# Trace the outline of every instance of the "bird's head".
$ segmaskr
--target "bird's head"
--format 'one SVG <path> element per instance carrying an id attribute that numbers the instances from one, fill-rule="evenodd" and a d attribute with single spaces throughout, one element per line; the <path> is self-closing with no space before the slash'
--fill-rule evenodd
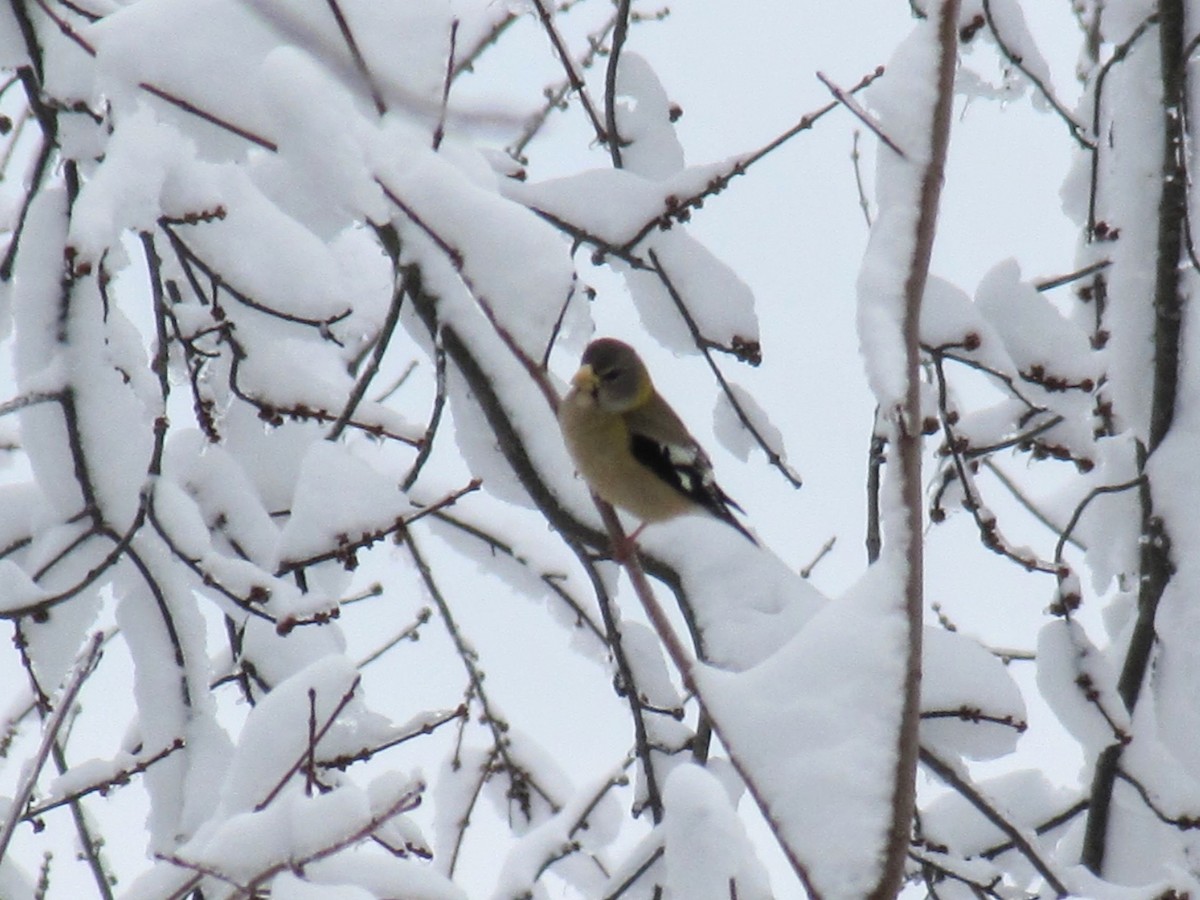
<path id="1" fill-rule="evenodd" d="M 591 342 L 584 352 L 579 369 L 572 378 L 572 384 L 577 392 L 591 396 L 601 409 L 615 413 L 626 412 L 645 403 L 653 393 L 653 386 L 645 366 L 632 347 L 615 339 L 605 338 Z"/>

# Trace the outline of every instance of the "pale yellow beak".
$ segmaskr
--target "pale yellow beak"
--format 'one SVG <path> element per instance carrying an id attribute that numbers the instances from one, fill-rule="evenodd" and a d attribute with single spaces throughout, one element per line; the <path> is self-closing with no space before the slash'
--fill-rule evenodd
<path id="1" fill-rule="evenodd" d="M 578 370 L 571 379 L 571 383 L 577 390 L 585 392 L 592 392 L 599 386 L 599 380 L 590 364 L 584 364 Z"/>

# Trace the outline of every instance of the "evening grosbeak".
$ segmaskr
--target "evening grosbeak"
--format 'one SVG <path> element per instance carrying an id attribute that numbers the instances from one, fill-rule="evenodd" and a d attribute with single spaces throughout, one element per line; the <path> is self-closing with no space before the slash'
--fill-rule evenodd
<path id="1" fill-rule="evenodd" d="M 643 522 L 633 537 L 646 525 L 703 510 L 738 530 L 753 543 L 757 543 L 748 530 L 735 519 L 730 509 L 743 510 L 717 486 L 709 458 L 665 400 L 657 393 L 644 363 L 631 346 L 608 337 L 590 343 L 571 382 L 573 386 L 559 406 L 558 417 L 565 444 L 580 474 L 600 498 L 632 514 Z"/>

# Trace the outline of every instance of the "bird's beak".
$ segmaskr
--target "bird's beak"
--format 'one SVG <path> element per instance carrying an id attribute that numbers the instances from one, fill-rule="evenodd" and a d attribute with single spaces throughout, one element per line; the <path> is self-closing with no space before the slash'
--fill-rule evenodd
<path id="1" fill-rule="evenodd" d="M 571 383 L 577 390 L 582 392 L 593 393 L 599 385 L 599 381 L 595 374 L 594 370 L 590 364 L 584 364 L 578 370 L 571 379 Z"/>

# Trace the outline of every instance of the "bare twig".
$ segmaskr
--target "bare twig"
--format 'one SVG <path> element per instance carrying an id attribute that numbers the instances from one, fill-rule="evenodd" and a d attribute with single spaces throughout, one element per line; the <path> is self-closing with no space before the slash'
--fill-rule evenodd
<path id="1" fill-rule="evenodd" d="M 331 428 L 327 437 L 332 441 L 336 441 L 340 437 L 351 420 L 371 383 L 378 373 L 385 354 L 398 322 L 406 290 L 406 283 L 403 276 L 394 288 L 388 312 L 373 343 L 370 360 L 356 382 L 341 413 Z"/>
<path id="2" fill-rule="evenodd" d="M 1108 268 L 1112 263 L 1112 259 L 1101 259 L 1076 271 L 1062 275 L 1036 281 L 1033 286 L 1041 293 L 1091 276 Z"/>
<path id="3" fill-rule="evenodd" d="M 873 225 L 869 202 L 867 198 L 861 167 L 861 155 L 859 149 L 860 132 L 856 129 L 853 133 L 852 141 L 851 160 L 859 206 L 863 214 L 868 231 Z"/>
<path id="4" fill-rule="evenodd" d="M 97 632 L 77 660 L 68 677 L 57 704 L 43 726 L 42 739 L 36 752 L 24 769 L 22 777 L 14 792 L 9 814 L 0 829 L 0 859 L 4 856 L 18 823 L 22 819 L 24 810 L 29 801 L 38 778 L 65 721 L 83 684 L 93 671 L 99 658 L 104 636 L 102 632 Z"/>
<path id="5" fill-rule="evenodd" d="M 436 435 L 441 422 L 447 398 L 446 353 L 439 336 L 434 336 L 435 393 L 431 411 L 425 432 L 420 440 L 420 446 L 412 464 L 401 484 L 402 490 L 407 491 L 411 489 L 418 479 L 423 468 L 431 456 Z"/>
<path id="6" fill-rule="evenodd" d="M 24 821 L 31 821 L 55 809 L 75 802 L 93 793 L 105 794 L 113 788 L 128 783 L 133 776 L 144 772 L 156 763 L 168 757 L 184 747 L 184 739 L 178 738 L 159 752 L 141 756 L 120 771 L 105 779 L 74 790 L 70 794 L 28 809 L 21 817 Z"/>
<path id="7" fill-rule="evenodd" d="M 438 119 L 433 133 L 432 148 L 435 152 L 439 149 L 445 134 L 445 130 L 450 91 L 452 86 L 455 67 L 455 57 L 457 46 L 457 36 L 459 28 L 459 20 L 455 18 L 451 21 L 446 71 L 443 86 Z"/>
<path id="8" fill-rule="evenodd" d="M 814 569 L 825 557 L 833 548 L 837 540 L 837 536 L 833 535 L 823 545 L 812 560 L 807 565 L 800 569 L 799 573 L 802 578 L 806 579 L 810 578 Z"/>
<path id="9" fill-rule="evenodd" d="M 872 116 L 846 91 L 832 81 L 823 73 L 818 71 L 815 76 L 829 89 L 830 93 L 870 130 L 876 135 L 883 144 L 903 159 L 907 159 L 906 154 L 882 129 Z"/>
<path id="10" fill-rule="evenodd" d="M 532 818 L 531 790 L 539 795 L 553 811 L 557 812 L 562 804 L 535 779 L 533 775 L 513 757 L 507 723 L 496 710 L 484 685 L 484 674 L 477 664 L 474 651 L 466 641 L 449 605 L 411 531 L 405 531 L 404 543 L 425 586 L 432 598 L 470 681 L 473 694 L 477 697 L 483 709 L 482 723 L 491 731 L 494 751 L 503 762 L 510 786 L 507 796 L 516 802 L 526 822 Z"/>
<path id="11" fill-rule="evenodd" d="M 998 28 L 992 12 L 990 0 L 983 0 L 983 11 L 989 29 L 1002 55 L 1023 73 L 1067 126 L 1072 137 L 1084 150 L 1095 151 L 1097 140 L 1095 134 L 1088 134 L 1084 126 L 1074 118 L 1070 112 L 1058 99 L 1050 85 L 1046 83 L 1027 66 L 1021 56 L 1012 50 Z"/>
<path id="12" fill-rule="evenodd" d="M 387 106 L 354 36 L 337 0 L 326 0 L 353 60 L 354 66 L 366 85 L 377 113 L 381 116 L 387 112 Z"/>
<path id="13" fill-rule="evenodd" d="M 361 681 L 361 675 L 356 675 L 348 688 L 331 711 L 319 729 L 315 727 L 315 722 L 304 748 L 297 758 L 279 778 L 275 784 L 253 808 L 256 813 L 266 808 L 281 792 L 293 776 L 302 770 L 311 759 L 316 746 L 334 725 L 338 717 L 352 701 Z M 310 688 L 310 703 L 315 704 L 315 691 Z M 309 766 L 310 773 L 313 766 Z"/>
<path id="14" fill-rule="evenodd" d="M 615 15 L 615 23 L 605 82 L 605 101 L 606 127 L 609 138 L 608 144 L 613 167 L 618 169 L 622 168 L 622 140 L 619 133 L 617 119 L 617 87 L 620 57 L 627 36 L 629 23 L 631 0 L 617 0 L 617 9 Z"/>
<path id="15" fill-rule="evenodd" d="M 920 761 L 943 781 L 951 786 L 992 824 L 1006 835 L 1013 845 L 1045 880 L 1057 897 L 1066 897 L 1069 893 L 1064 884 L 1041 854 L 1017 827 L 1007 820 L 983 795 L 979 790 L 950 765 L 926 748 L 921 748 Z"/>
<path id="16" fill-rule="evenodd" d="M 273 153 L 278 151 L 278 144 L 243 127 L 237 125 L 199 107 L 185 99 L 146 82 L 141 82 L 138 86 L 152 95 L 184 111 Z"/>
<path id="17" fill-rule="evenodd" d="M 575 64 L 561 34 L 554 23 L 552 10 L 548 6 L 546 0 L 532 0 L 538 16 L 563 67 L 572 88 L 576 93 L 600 143 L 605 145 L 608 141 L 608 136 L 601 120 L 589 96 L 585 82 L 576 69 Z"/>

